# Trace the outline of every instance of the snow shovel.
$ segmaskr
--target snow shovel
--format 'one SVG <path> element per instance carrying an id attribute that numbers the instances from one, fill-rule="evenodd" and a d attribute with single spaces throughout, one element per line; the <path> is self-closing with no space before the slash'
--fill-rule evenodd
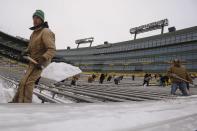
<path id="1" fill-rule="evenodd" d="M 193 83 L 191 83 L 191 82 L 179 77 L 177 79 L 183 80 L 183 81 L 188 83 L 193 87 L 197 86 Z"/>
<path id="2" fill-rule="evenodd" d="M 36 65 L 39 63 L 30 57 L 28 56 L 23 56 L 23 58 L 31 62 Z M 44 69 L 44 66 L 41 66 L 42 69 Z"/>
<path id="3" fill-rule="evenodd" d="M 45 78 L 57 81 L 58 82 L 70 77 L 74 76 L 82 72 L 79 68 L 66 63 L 61 62 L 59 63 L 53 62 L 51 63 L 46 67 L 43 66 L 42 68 L 43 70 L 40 77 Z M 38 62 L 33 59 L 29 56 L 24 56 L 24 60 L 25 59 L 35 64 L 38 64 Z"/>
<path id="4" fill-rule="evenodd" d="M 173 77 L 183 81 L 192 85 L 192 86 L 196 86 L 194 84 L 189 81 L 182 78 L 175 74 L 172 74 Z M 189 95 L 190 93 L 190 92 L 187 88 L 186 91 Z"/>
<path id="5" fill-rule="evenodd" d="M 187 83 L 189 83 L 193 85 L 194 84 L 189 81 L 180 77 L 175 74 L 172 74 L 173 77 L 183 81 Z"/>
<path id="6" fill-rule="evenodd" d="M 33 63 L 33 64 L 37 64 L 39 63 L 30 57 L 28 56 L 23 56 L 23 58 Z"/>

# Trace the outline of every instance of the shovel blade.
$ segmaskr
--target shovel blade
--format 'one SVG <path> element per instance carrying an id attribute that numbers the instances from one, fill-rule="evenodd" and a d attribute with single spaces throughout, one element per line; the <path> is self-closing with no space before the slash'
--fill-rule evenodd
<path id="1" fill-rule="evenodd" d="M 80 67 L 73 66 L 69 64 L 61 62 L 59 63 L 54 62 L 50 64 L 43 70 L 43 71 L 41 75 L 41 77 L 57 81 L 61 81 L 65 79 L 73 76 L 78 74 L 82 72 L 79 68 Z"/>

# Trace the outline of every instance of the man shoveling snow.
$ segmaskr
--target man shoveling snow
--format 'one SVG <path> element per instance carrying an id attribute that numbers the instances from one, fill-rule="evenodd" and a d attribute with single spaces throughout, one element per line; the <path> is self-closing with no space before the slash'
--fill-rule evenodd
<path id="1" fill-rule="evenodd" d="M 178 87 L 184 96 L 188 96 L 189 94 L 189 90 L 187 88 L 187 84 L 193 84 L 193 82 L 190 76 L 185 68 L 185 67 L 182 66 L 180 60 L 176 59 L 173 61 L 173 65 L 169 68 L 167 74 L 168 72 L 168 75 L 171 79 L 172 83 L 171 90 L 171 94 L 174 95 L 176 94 L 176 89 L 177 91 Z"/>
<path id="2" fill-rule="evenodd" d="M 48 23 L 46 22 L 44 22 L 44 12 L 41 10 L 36 10 L 36 11 L 33 15 L 33 22 L 34 26 L 30 28 L 33 32 L 30 38 L 30 41 L 27 49 L 22 55 L 28 55 L 38 63 L 36 64 L 32 62 L 29 62 L 29 65 L 27 70 L 24 76 L 21 80 L 19 84 L 19 87 L 12 101 L 12 103 L 31 103 L 32 101 L 33 90 L 36 80 L 40 77 L 42 70 L 43 65 L 45 67 L 50 63 L 52 58 L 54 57 L 56 48 L 55 45 L 55 36 L 53 32 L 48 28 Z"/>

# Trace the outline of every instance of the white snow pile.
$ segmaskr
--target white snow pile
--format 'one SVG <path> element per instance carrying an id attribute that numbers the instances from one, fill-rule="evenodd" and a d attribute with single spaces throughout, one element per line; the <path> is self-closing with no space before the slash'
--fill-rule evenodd
<path id="1" fill-rule="evenodd" d="M 0 78 L 0 103 L 6 103 L 10 102 L 13 98 L 16 92 L 16 88 L 15 86 L 10 84 L 7 82 L 6 82 Z M 33 103 L 41 103 L 41 100 L 35 95 L 33 95 L 33 101 L 32 99 Z"/>
<path id="2" fill-rule="evenodd" d="M 41 75 L 41 77 L 46 78 L 53 80 L 60 81 L 73 76 L 78 74 L 82 72 L 79 68 L 66 63 L 60 62 L 61 63 L 56 63 L 54 62 L 52 63 L 44 69 Z"/>
<path id="3" fill-rule="evenodd" d="M 24 105 L 2 105 L 0 111 L 0 131 L 44 131 L 42 130 L 50 131 L 195 131 L 197 128 L 197 98 L 193 97 L 194 98 L 187 97 L 187 99 L 180 99 L 164 101 L 158 101 L 140 102 L 134 103 L 130 102 L 116 103 L 108 103 L 76 104 L 72 104 L 60 105 L 48 104 L 40 105 L 36 104 Z"/>
<path id="4" fill-rule="evenodd" d="M 14 93 L 15 93 L 13 88 L 9 88 L 9 85 L 6 83 L 1 79 L 0 80 L 0 103 L 6 103 L 10 101 L 11 101 L 14 95 Z"/>

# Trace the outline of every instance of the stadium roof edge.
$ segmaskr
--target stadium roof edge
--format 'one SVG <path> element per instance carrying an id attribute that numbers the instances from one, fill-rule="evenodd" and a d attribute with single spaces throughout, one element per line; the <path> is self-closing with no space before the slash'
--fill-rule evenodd
<path id="1" fill-rule="evenodd" d="M 132 42 L 138 42 L 152 39 L 156 39 L 156 38 L 168 36 L 174 34 L 179 34 L 184 32 L 187 31 L 187 32 L 197 30 L 197 26 L 193 26 L 193 27 L 186 28 L 178 30 L 174 32 L 167 32 L 163 34 L 153 35 L 155 36 L 150 36 L 142 38 L 141 38 L 134 40 L 123 41 L 121 42 L 109 43 L 109 45 L 116 46 L 122 43 L 129 42 L 131 42 L 132 45 Z M 0 36 L 2 35 L 6 37 L 8 37 L 12 39 L 16 40 L 25 44 L 28 45 L 28 40 L 24 40 L 8 34 L 4 32 L 0 31 Z M 72 51 L 73 50 L 80 50 L 87 49 L 96 48 L 103 45 L 104 44 L 100 44 L 95 46 L 89 47 L 84 47 L 78 48 L 68 49 Z M 69 51 L 66 49 L 58 49 L 58 51 Z"/>
<path id="2" fill-rule="evenodd" d="M 7 37 L 10 39 L 13 39 L 21 42 L 25 44 L 28 44 L 28 40 L 24 40 L 11 35 L 4 32 L 0 31 L 0 36 L 4 35 L 2 36 Z"/>
<path id="3" fill-rule="evenodd" d="M 122 41 L 122 42 L 108 43 L 111 44 L 112 46 L 116 46 L 122 43 L 129 42 L 138 42 L 147 40 L 154 39 L 161 37 L 165 37 L 173 34 L 180 34 L 186 31 L 188 32 L 191 31 L 197 30 L 197 26 L 193 26 L 193 27 L 186 28 L 178 30 L 174 32 L 167 32 L 163 34 L 159 34 L 151 36 L 141 38 L 134 40 Z M 78 48 L 68 49 L 72 51 L 73 50 L 78 50 L 82 49 L 80 50 L 86 49 L 97 48 L 99 46 L 104 45 L 102 44 L 94 46 L 90 47 L 86 47 Z M 60 51 L 69 51 L 66 49 L 59 49 L 61 50 L 57 50 Z"/>

